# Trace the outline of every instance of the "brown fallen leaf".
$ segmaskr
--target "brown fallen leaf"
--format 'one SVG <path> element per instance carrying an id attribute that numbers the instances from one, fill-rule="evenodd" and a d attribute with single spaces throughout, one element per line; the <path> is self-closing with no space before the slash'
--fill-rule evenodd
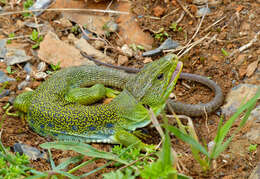
<path id="1" fill-rule="evenodd" d="M 251 77 L 257 68 L 259 61 L 260 60 L 257 60 L 249 64 L 246 71 L 246 75 L 247 77 Z"/>

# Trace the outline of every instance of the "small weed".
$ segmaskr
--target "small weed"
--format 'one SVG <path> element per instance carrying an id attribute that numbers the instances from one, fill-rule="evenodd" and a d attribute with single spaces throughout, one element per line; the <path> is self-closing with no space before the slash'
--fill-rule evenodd
<path id="1" fill-rule="evenodd" d="M 8 38 L 12 38 L 6 41 L 8 42 L 6 43 L 11 44 L 12 40 L 13 37 L 14 39 L 15 35 L 14 33 L 10 33 L 8 36 Z"/>
<path id="2" fill-rule="evenodd" d="M 171 24 L 169 28 L 173 30 L 172 31 L 176 32 L 180 32 L 183 31 L 183 28 L 179 26 L 178 28 L 177 22 L 176 24 L 175 22 Z"/>
<path id="3" fill-rule="evenodd" d="M 14 74 L 15 72 L 14 70 L 13 72 L 11 66 L 7 66 L 7 68 L 6 69 L 8 74 Z"/>
<path id="4" fill-rule="evenodd" d="M 221 51 L 224 56 L 228 56 L 230 54 L 223 48 L 221 48 Z"/>
<path id="5" fill-rule="evenodd" d="M 61 62 L 59 61 L 56 65 L 52 64 L 50 64 L 52 70 L 55 71 L 59 70 L 60 68 L 60 66 Z"/>
<path id="6" fill-rule="evenodd" d="M 34 3 L 34 0 L 26 0 L 23 4 L 24 10 L 28 10 Z M 23 13 L 23 15 L 26 19 L 26 17 L 30 17 L 32 15 L 29 13 Z"/>
<path id="7" fill-rule="evenodd" d="M 79 26 L 77 25 L 75 25 L 71 27 L 71 33 L 76 34 L 80 33 L 79 32 Z"/>
<path id="8" fill-rule="evenodd" d="M 29 176 L 29 170 L 32 168 L 28 167 L 29 162 L 29 158 L 27 156 L 23 155 L 19 155 L 19 153 L 16 153 L 15 155 L 11 153 L 5 148 L 4 147 L 1 141 L 0 142 L 0 178 L 12 179 L 13 178 L 24 178 L 25 176 Z"/>
<path id="9" fill-rule="evenodd" d="M 256 144 L 250 144 L 250 146 L 248 148 L 249 152 L 255 152 L 257 150 L 257 146 L 259 145 Z"/>
<path id="10" fill-rule="evenodd" d="M 162 41 L 163 41 L 170 35 L 165 31 L 160 33 L 155 34 L 155 39 Z"/>
<path id="11" fill-rule="evenodd" d="M 37 30 L 33 29 L 31 36 L 30 34 L 30 39 L 36 43 L 32 46 L 32 49 L 35 49 L 39 47 L 40 43 L 43 39 L 43 36 L 39 35 L 39 32 Z"/>

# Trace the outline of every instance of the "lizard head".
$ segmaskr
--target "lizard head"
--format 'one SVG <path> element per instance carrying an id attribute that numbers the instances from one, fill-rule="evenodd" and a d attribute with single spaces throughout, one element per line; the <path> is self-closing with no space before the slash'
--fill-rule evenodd
<path id="1" fill-rule="evenodd" d="M 125 87 L 130 94 L 135 97 L 135 99 L 145 106 L 151 107 L 157 116 L 165 106 L 167 100 L 174 87 L 181 72 L 182 66 L 183 66 L 182 62 L 179 62 L 176 56 L 177 55 L 169 54 L 147 65 L 137 74 L 135 78 L 127 83 Z"/>

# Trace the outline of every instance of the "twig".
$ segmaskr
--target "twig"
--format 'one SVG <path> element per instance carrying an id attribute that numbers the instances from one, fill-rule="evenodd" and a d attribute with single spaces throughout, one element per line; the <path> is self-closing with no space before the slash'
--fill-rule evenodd
<path id="1" fill-rule="evenodd" d="M 78 11 L 89 12 L 95 12 L 104 13 L 119 14 L 123 14 L 128 15 L 129 13 L 130 12 L 119 11 L 109 10 L 93 9 L 83 9 L 77 8 L 79 9 L 75 8 L 52 8 L 50 9 L 40 9 L 30 10 L 26 10 L 10 12 L 0 13 L 0 16 L 12 15 L 17 14 L 28 13 L 42 11 L 69 11 L 76 12 L 74 11 L 80 12 Z"/>
<path id="2" fill-rule="evenodd" d="M 180 58 L 189 51 L 195 46 L 202 42 L 203 40 L 207 38 L 210 33 L 210 32 L 207 34 L 205 34 L 207 35 L 202 38 L 196 41 L 196 43 L 192 43 L 194 44 L 188 48 L 179 56 L 177 57 Z"/>
<path id="3" fill-rule="evenodd" d="M 201 31 L 202 33 L 207 31 L 212 27 L 221 21 L 225 18 L 227 17 L 225 16 L 223 16 L 223 17 L 216 21 L 205 29 Z"/>
<path id="4" fill-rule="evenodd" d="M 176 24 L 180 23 L 183 18 L 185 14 L 184 10 L 176 22 Z"/>
<path id="5" fill-rule="evenodd" d="M 178 3 L 187 14 L 193 19 L 195 19 L 195 17 L 189 12 L 187 8 L 183 6 L 181 1 L 180 0 L 176 0 Z"/>
<path id="6" fill-rule="evenodd" d="M 189 44 L 196 36 L 199 31 L 203 21 L 205 17 L 206 13 L 204 13 L 198 26 L 197 27 L 196 31 L 195 32 L 192 37 L 187 44 Z M 182 53 L 182 49 L 177 55 L 181 54 L 180 56 L 184 55 L 186 51 L 182 54 L 180 53 Z"/>
<path id="7" fill-rule="evenodd" d="M 255 35 L 253 39 L 248 43 L 242 46 L 238 49 L 234 50 L 228 57 L 230 58 L 231 57 L 236 53 L 241 52 L 252 46 L 258 39 L 258 37 L 260 33 L 260 31 L 258 31 Z"/>
<path id="8" fill-rule="evenodd" d="M 3 40 L 12 40 L 19 39 L 30 38 L 31 35 L 23 35 L 21 36 L 17 36 L 8 38 L 0 39 Z M 39 33 L 39 35 L 44 35 L 47 33 Z"/>
<path id="9" fill-rule="evenodd" d="M 173 14 L 179 10 L 179 8 L 176 9 L 167 14 L 160 18 L 163 19 Z"/>

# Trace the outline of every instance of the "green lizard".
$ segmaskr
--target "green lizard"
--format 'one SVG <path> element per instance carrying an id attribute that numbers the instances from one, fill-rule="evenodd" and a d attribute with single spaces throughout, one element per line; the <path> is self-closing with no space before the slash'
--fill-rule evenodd
<path id="1" fill-rule="evenodd" d="M 135 143 L 141 143 L 140 140 L 129 132 L 150 124 L 149 109 L 150 107 L 157 116 L 164 108 L 167 100 L 176 83 L 182 68 L 182 63 L 177 61 L 175 55 L 169 54 L 164 57 L 145 66 L 137 75 L 131 74 L 127 74 L 119 70 L 115 70 L 107 67 L 93 66 L 80 66 L 63 69 L 57 72 L 39 86 L 35 91 L 23 93 L 17 97 L 14 103 L 15 108 L 27 113 L 27 120 L 31 128 L 39 134 L 43 136 L 51 136 L 58 139 L 65 140 L 77 140 L 87 142 L 120 143 L 128 146 Z M 121 88 L 123 91 L 108 104 L 88 105 L 82 99 L 88 98 L 86 92 L 87 87 L 95 85 L 95 84 Z M 104 91 L 100 93 L 104 94 Z"/>

